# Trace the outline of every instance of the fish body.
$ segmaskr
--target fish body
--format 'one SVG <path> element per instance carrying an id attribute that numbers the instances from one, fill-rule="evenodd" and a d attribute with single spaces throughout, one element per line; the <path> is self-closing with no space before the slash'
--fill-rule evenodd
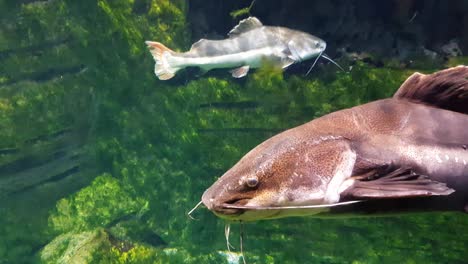
<path id="1" fill-rule="evenodd" d="M 229 38 L 221 40 L 210 40 L 202 39 L 192 45 L 189 51 L 181 53 L 175 52 L 158 42 L 146 41 L 155 61 L 155 73 L 158 78 L 162 80 L 166 80 L 172 78 L 178 71 L 187 67 L 198 67 L 204 72 L 218 68 L 235 68 L 231 71 L 233 76 L 237 78 L 244 77 L 248 72 L 250 68 L 257 68 L 261 66 L 264 61 L 269 61 L 282 68 L 286 68 L 292 64 L 312 58 L 320 56 L 326 47 L 326 42 L 317 37 L 304 32 L 294 30 L 282 27 L 264 26 L 256 17 L 250 17 L 241 21 L 234 29 L 229 32 Z"/>
<path id="2" fill-rule="evenodd" d="M 460 66 L 430 75 L 414 74 L 400 88 L 394 97 L 335 112 L 279 134 L 265 141 L 248 153 L 209 188 L 203 193 L 202 202 L 215 214 L 226 219 L 247 221 L 305 215 L 328 216 L 337 214 L 376 213 L 392 213 L 401 211 L 440 210 L 465 210 L 468 203 L 468 67 Z"/>

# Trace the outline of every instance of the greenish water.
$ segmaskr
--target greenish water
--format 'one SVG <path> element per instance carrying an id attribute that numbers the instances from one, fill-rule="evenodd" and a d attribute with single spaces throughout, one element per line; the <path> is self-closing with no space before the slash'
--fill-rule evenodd
<path id="1" fill-rule="evenodd" d="M 330 112 L 392 95 L 406 77 L 416 70 L 430 71 L 465 62 L 467 58 L 449 57 L 431 60 L 416 55 L 402 60 L 363 49 L 367 59 L 343 59 L 339 62 L 353 70 L 348 73 L 340 72 L 332 64 L 319 64 L 309 76 L 303 76 L 310 64 L 295 67 L 283 73 L 268 67 L 253 71 L 244 79 L 234 80 L 226 71 L 216 71 L 200 76 L 190 70 L 182 72 L 171 81 L 159 81 L 153 73 L 154 62 L 146 48 L 144 40 L 157 40 L 176 50 L 187 50 L 198 36 L 200 20 L 191 10 L 203 10 L 201 2 L 178 0 L 19 1 L 0 0 L 0 263 L 226 263 L 226 243 L 224 237 L 224 222 L 203 208 L 194 213 L 195 221 L 185 215 L 200 199 L 202 192 L 250 149 L 272 135 Z M 244 252 L 248 263 L 468 263 L 468 217 L 462 214 L 445 213 L 379 218 L 334 219 L 294 218 L 250 223 L 245 225 Z M 226 1 L 232 15 L 227 12 L 223 21 L 230 21 L 230 26 L 220 23 L 212 26 L 223 30 L 232 27 L 249 10 L 239 10 L 251 3 Z M 258 1 L 250 12 L 266 15 L 278 11 Z M 239 229 L 233 224 L 231 242 L 239 252 Z M 332 53 L 338 48 L 331 38 L 327 40 Z M 460 31 L 453 34 L 460 39 L 467 35 Z M 340 42 L 353 41 L 344 37 Z"/>

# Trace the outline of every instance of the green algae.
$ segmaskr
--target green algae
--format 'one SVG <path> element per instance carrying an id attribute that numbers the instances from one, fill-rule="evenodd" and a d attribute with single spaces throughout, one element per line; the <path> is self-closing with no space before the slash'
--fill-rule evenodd
<path id="1" fill-rule="evenodd" d="M 227 258 L 217 251 L 226 249 L 222 232 L 224 223 L 206 210 L 198 209 L 194 215 L 200 221 L 192 221 L 185 214 L 198 202 L 203 191 L 250 149 L 272 135 L 330 112 L 390 96 L 415 69 L 401 69 L 392 66 L 377 68 L 358 62 L 349 73 L 338 72 L 330 66 L 315 69 L 309 77 L 284 73 L 270 65 L 254 71 L 244 80 L 233 80 L 228 73 L 210 73 L 198 78 L 189 75 L 190 81 L 159 81 L 153 74 L 153 61 L 143 42 L 148 39 L 159 41 L 176 50 L 182 50 L 190 45 L 186 18 L 187 2 L 162 0 L 101 1 L 54 1 L 16 6 L 4 5 L 22 19 L 16 26 L 2 27 L 0 46 L 12 51 L 3 56 L 0 73 L 0 105 L 1 147 L 6 154 L 0 154 L 1 165 L 9 166 L 17 160 L 30 159 L 33 170 L 37 164 L 52 162 L 59 149 L 80 156 L 70 167 L 79 166 L 83 181 L 64 188 L 62 181 L 51 181 L 31 187 L 39 193 L 62 188 L 67 190 L 54 197 L 40 196 L 37 208 L 32 207 L 20 215 L 14 205 L 2 207 L 0 259 L 15 263 L 25 262 L 34 254 L 37 262 L 53 263 L 224 263 Z M 252 263 L 374 263 L 389 262 L 426 263 L 456 262 L 467 258 L 464 246 L 468 240 L 462 231 L 467 222 L 462 216 L 453 214 L 434 214 L 401 218 L 326 220 L 299 218 L 247 224 L 244 245 L 247 258 Z M 450 238 L 453 233 L 461 234 L 457 239 Z M 238 238 L 232 238 L 232 244 L 239 244 Z M 66 70 L 77 66 L 79 71 Z M 29 43 L 43 43 L 33 47 Z"/>
<path id="2" fill-rule="evenodd" d="M 138 224 L 148 226 L 151 231 L 158 234 L 173 247 L 184 248 L 193 254 L 200 254 L 215 257 L 215 250 L 224 248 L 221 233 L 216 231 L 222 230 L 222 223 L 210 214 L 197 215 L 204 224 L 189 221 L 185 215 L 189 208 L 196 203 L 204 189 L 248 150 L 263 139 L 280 131 L 332 111 L 384 97 L 388 97 L 411 72 L 406 70 L 377 69 L 359 63 L 351 73 L 337 73 L 331 82 L 318 79 L 306 79 L 295 76 L 285 76 L 280 72 L 262 69 L 248 77 L 244 88 L 233 80 L 208 77 L 190 81 L 186 86 L 174 89 L 163 98 L 160 93 L 148 94 L 141 104 L 123 111 L 114 118 L 122 138 L 100 139 L 97 156 L 102 157 L 101 166 L 112 168 L 111 172 L 129 191 L 134 190 L 137 198 L 147 202 L 145 216 L 134 220 Z M 246 243 L 255 253 L 246 252 L 247 256 L 255 261 L 268 263 L 288 259 L 295 263 L 312 259 L 340 264 L 350 258 L 360 261 L 370 260 L 375 263 L 385 256 L 375 246 L 362 257 L 330 251 L 329 247 L 337 240 L 355 241 L 342 250 L 351 252 L 355 243 L 366 244 L 369 240 L 359 232 L 350 237 L 339 237 L 335 231 L 344 225 L 343 221 L 338 221 L 327 227 L 319 226 L 326 234 L 319 232 L 313 241 L 318 241 L 319 247 L 306 254 L 295 246 L 300 240 L 291 236 L 265 237 L 260 232 L 275 233 L 298 233 L 286 227 L 290 221 L 308 230 L 317 230 L 316 221 L 309 220 L 282 220 L 249 234 Z M 98 206 L 94 208 L 89 199 L 71 200 L 73 204 L 89 203 L 88 212 L 103 209 Z M 258 102 L 254 106 L 245 108 L 228 105 L 240 101 L 251 101 Z M 99 184 L 94 184 L 78 192 L 99 193 Z M 147 122 L 148 113 L 155 113 L 160 111 L 167 114 L 154 116 L 153 122 Z M 216 237 L 216 242 L 202 248 L 196 246 L 212 240 Z M 109 218 L 104 223 L 112 222 L 120 216 L 108 214 Z M 380 228 L 370 221 L 364 222 L 367 228 Z M 249 128 L 250 133 L 232 131 L 236 128 Z M 266 255 L 260 253 L 269 251 L 275 247 L 278 252 Z M 168 109 L 176 109 L 183 104 L 184 111 L 168 111 Z M 178 253 L 170 256 L 171 262 L 180 257 Z M 186 259 L 185 263 L 197 263 L 198 257 L 192 262 Z M 249 237 L 255 238 L 256 243 L 250 242 Z M 138 257 L 134 256 L 132 261 L 139 262 Z M 364 223 L 357 221 L 351 227 Z M 216 104 L 223 101 L 229 106 Z M 71 216 L 70 220 L 78 218 L 78 212 L 75 217 Z M 291 245 L 282 250 L 286 243 Z M 84 220 L 92 223 L 95 219 Z M 62 209 L 58 206 L 58 215 Z M 138 241 L 138 235 L 132 239 Z M 325 237 L 319 239 L 320 233 Z"/>
<path id="3" fill-rule="evenodd" d="M 93 255 L 97 254 L 96 252 L 111 248 L 107 235 L 101 228 L 100 230 L 90 231 L 79 233 L 66 233 L 58 236 L 43 249 L 41 253 L 41 258 L 44 263 L 72 263 L 76 264 L 81 263 L 90 263 L 94 259 Z"/>
<path id="4" fill-rule="evenodd" d="M 468 57 L 464 56 L 466 57 L 453 57 L 449 58 L 449 59 L 446 64 L 447 67 L 452 67 L 460 65 L 467 65 L 468 63 Z"/>
<path id="5" fill-rule="evenodd" d="M 49 221 L 51 223 L 53 230 L 59 233 L 63 233 L 73 231 L 82 231 L 91 230 L 98 227 L 107 226 L 113 220 L 139 211 L 144 207 L 145 201 L 136 199 L 132 197 L 131 190 L 126 190 L 119 181 L 108 174 L 104 174 L 95 178 L 90 186 L 84 188 L 70 198 L 64 198 L 57 202 L 57 213 L 50 216 Z"/>
<path id="6" fill-rule="evenodd" d="M 230 13 L 231 17 L 235 19 L 242 16 L 250 16 L 251 14 L 251 10 L 253 6 L 254 5 L 256 0 L 252 0 L 251 4 L 247 7 L 236 10 L 231 11 Z"/>

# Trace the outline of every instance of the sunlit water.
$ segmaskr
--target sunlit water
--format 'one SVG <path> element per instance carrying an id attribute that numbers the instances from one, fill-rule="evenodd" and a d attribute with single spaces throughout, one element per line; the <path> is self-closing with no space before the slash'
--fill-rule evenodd
<path id="1" fill-rule="evenodd" d="M 330 112 L 392 95 L 404 79 L 416 70 L 432 71 L 467 60 L 437 49 L 455 38 L 463 49 L 467 33 L 460 30 L 466 8 L 462 1 L 435 4 L 418 1 L 382 1 L 380 9 L 373 1 L 350 1 L 335 3 L 324 1 L 256 1 L 251 9 L 241 9 L 250 6 L 251 1 L 168 1 L 164 0 L 106 1 L 4 1 L 0 2 L 0 224 L 0 263 L 236 263 L 240 261 L 239 224 L 232 224 L 230 242 L 236 248 L 228 253 L 224 233 L 224 222 L 204 208 L 196 209 L 191 220 L 186 213 L 199 202 L 202 192 L 250 149 L 274 134 Z M 293 218 L 247 223 L 243 234 L 243 250 L 247 263 L 467 263 L 468 217 L 461 213 L 431 213 L 405 216 L 327 219 Z M 222 38 L 240 20 L 250 14 L 258 16 L 265 24 L 285 26 L 314 34 L 328 42 L 327 53 L 350 72 L 344 73 L 325 60 L 320 60 L 309 75 L 304 76 L 314 60 L 291 66 L 284 74 L 270 66 L 251 71 L 244 79 L 233 79 L 227 70 L 216 70 L 202 75 L 195 69 L 180 71 L 173 80 L 159 81 L 153 73 L 154 63 L 143 41 L 156 39 L 173 49 L 183 51 L 200 38 Z"/>

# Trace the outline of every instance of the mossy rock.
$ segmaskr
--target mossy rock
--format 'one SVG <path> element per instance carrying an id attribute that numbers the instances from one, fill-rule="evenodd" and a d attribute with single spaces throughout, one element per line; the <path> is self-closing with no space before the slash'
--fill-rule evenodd
<path id="1" fill-rule="evenodd" d="M 101 251 L 108 251 L 111 247 L 108 234 L 102 229 L 98 229 L 96 230 L 79 233 L 66 233 L 58 236 L 43 249 L 40 254 L 40 258 L 43 263 L 66 264 L 79 264 L 92 263 L 95 254 Z"/>

